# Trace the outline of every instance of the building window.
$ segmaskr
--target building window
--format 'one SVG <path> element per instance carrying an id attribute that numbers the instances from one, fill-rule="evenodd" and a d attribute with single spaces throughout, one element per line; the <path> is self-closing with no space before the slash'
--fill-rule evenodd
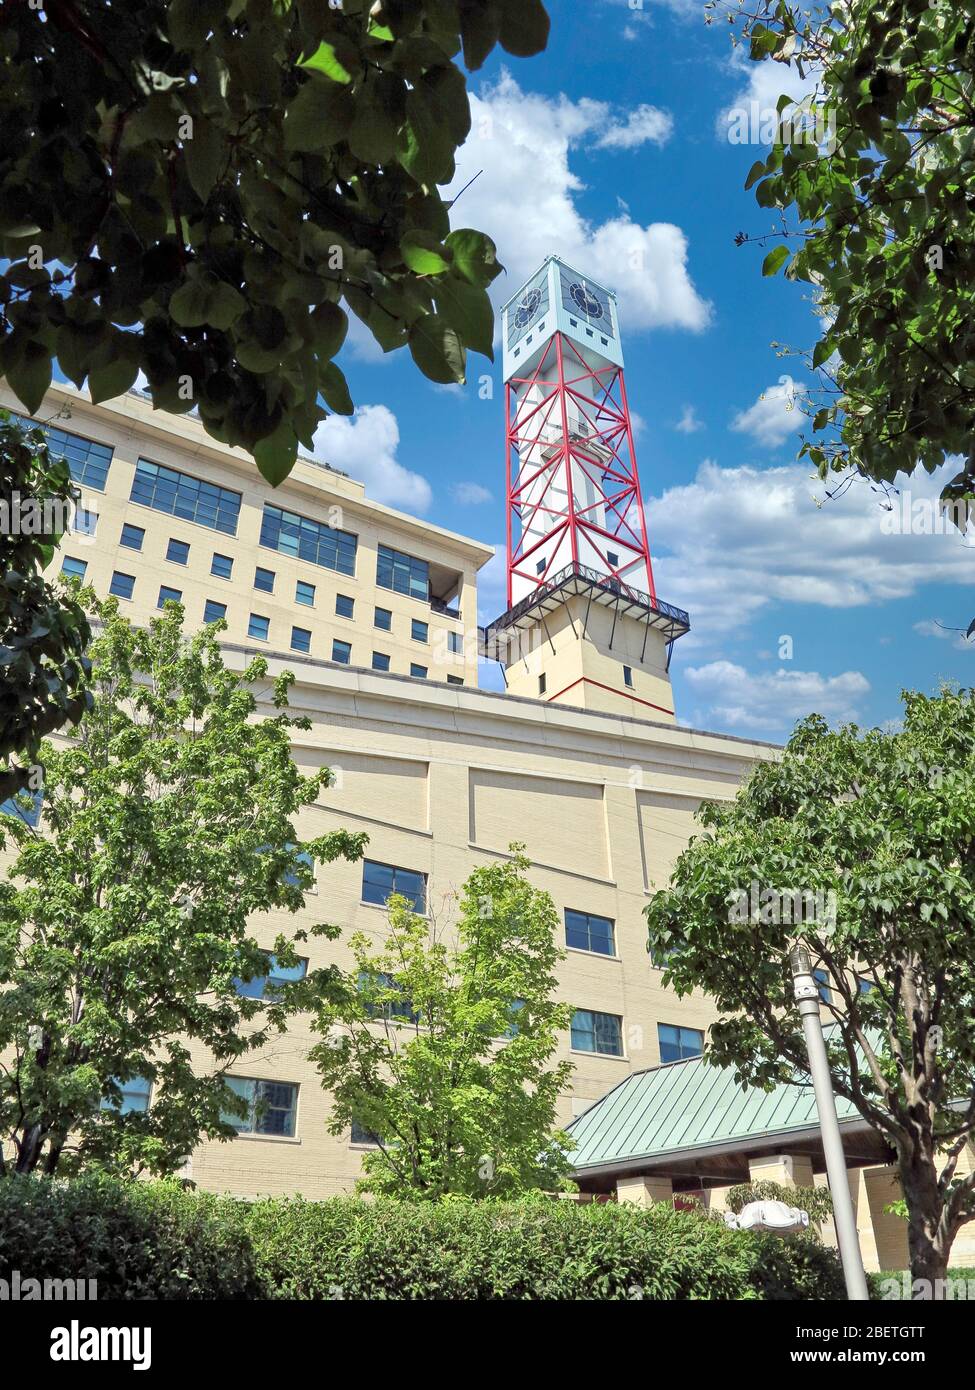
<path id="1" fill-rule="evenodd" d="M 377 569 L 377 586 L 429 602 L 429 567 L 427 562 L 397 551 L 381 544 L 378 548 Z"/>
<path id="2" fill-rule="evenodd" d="M 538 692 L 540 696 L 546 693 L 547 683 L 547 679 L 545 673 L 538 676 Z"/>
<path id="3" fill-rule="evenodd" d="M 448 651 L 453 654 L 462 654 L 464 650 L 464 643 L 463 634 L 451 631 L 447 633 L 448 641 Z"/>
<path id="4" fill-rule="evenodd" d="M 251 613 L 248 625 L 248 636 L 257 640 L 267 641 L 269 637 L 269 618 Z"/>
<path id="5" fill-rule="evenodd" d="M 232 1091 L 247 1102 L 249 1112 L 244 1120 L 235 1115 L 225 1114 L 221 1117 L 239 1132 L 290 1137 L 294 1137 L 298 1086 L 293 1084 L 261 1080 L 250 1078 L 226 1077 L 225 1082 Z"/>
<path id="6" fill-rule="evenodd" d="M 411 663 L 410 670 L 410 675 L 413 677 L 423 679 L 427 678 L 428 672 L 428 668 L 416 663 Z"/>
<path id="7" fill-rule="evenodd" d="M 871 992 L 874 988 L 874 984 L 870 981 L 862 977 L 857 977 L 858 993 L 862 995 Z"/>
<path id="8" fill-rule="evenodd" d="M 503 1034 L 504 1040 L 510 1040 L 518 1036 L 520 1029 L 518 1022 L 518 1015 L 525 1005 L 525 1001 L 521 999 L 514 999 L 509 1006 L 509 1022 Z"/>
<path id="9" fill-rule="evenodd" d="M 422 873 L 390 865 L 366 860 L 363 867 L 362 902 L 384 906 L 391 894 L 396 893 L 406 898 L 417 913 L 425 914 L 426 875 Z"/>
<path id="10" fill-rule="evenodd" d="M 464 684 L 464 679 L 458 676 L 452 675 L 447 675 L 447 683 L 463 686 Z"/>
<path id="11" fill-rule="evenodd" d="M 623 677 L 625 686 L 632 688 L 634 684 L 633 679 L 632 668 L 625 665 L 623 667 Z"/>
<path id="12" fill-rule="evenodd" d="M 372 655 L 372 669 L 379 671 L 389 671 L 390 667 L 390 655 L 383 653 L 374 651 Z"/>
<path id="13" fill-rule="evenodd" d="M 157 608 L 162 609 L 166 602 L 182 603 L 182 591 L 168 586 L 164 585 L 160 587 L 157 603 Z"/>
<path id="14" fill-rule="evenodd" d="M 211 565 L 211 575 L 230 581 L 232 574 L 233 561 L 232 557 L 217 553 L 214 553 Z"/>
<path id="15" fill-rule="evenodd" d="M 268 952 L 266 956 L 267 967 L 264 973 L 247 980 L 235 978 L 234 983 L 238 995 L 245 998 L 274 1000 L 283 985 L 304 979 L 307 971 L 307 960 L 303 958 L 298 961 L 297 965 L 288 967 L 279 965 L 275 954 Z"/>
<path id="16" fill-rule="evenodd" d="M 392 621 L 392 611 L 377 606 L 374 611 L 374 626 L 379 629 L 386 631 L 391 631 Z"/>
<path id="17" fill-rule="evenodd" d="M 96 537 L 99 514 L 93 511 L 82 509 L 76 506 L 69 530 L 74 534 L 92 539 Z"/>
<path id="18" fill-rule="evenodd" d="M 379 1142 L 374 1133 L 363 1126 L 358 1121 L 354 1120 L 351 1123 L 350 1144 L 354 1146 L 369 1146 L 373 1147 L 377 1146 Z"/>
<path id="19" fill-rule="evenodd" d="M 658 1024 L 658 1040 L 661 1065 L 703 1055 L 704 1034 L 701 1030 L 665 1024 Z"/>
<path id="20" fill-rule="evenodd" d="M 143 546 L 145 530 L 137 526 L 127 523 L 121 528 L 120 545 L 140 552 Z"/>
<path id="21" fill-rule="evenodd" d="M 0 813 L 16 817 L 28 826 L 35 827 L 39 824 L 41 808 L 43 800 L 43 790 L 39 788 L 32 791 L 23 791 L 3 801 L 0 805 Z"/>
<path id="22" fill-rule="evenodd" d="M 565 914 L 565 923 L 566 945 L 574 949 L 610 956 L 615 955 L 615 943 L 614 922 L 610 919 L 597 915 L 566 909 Z"/>
<path id="23" fill-rule="evenodd" d="M 619 557 L 615 552 L 607 551 L 607 561 L 610 567 L 614 569 L 618 569 L 620 564 Z"/>
<path id="24" fill-rule="evenodd" d="M 181 540 L 171 538 L 168 543 L 166 558 L 167 561 L 185 566 L 188 561 L 190 549 L 189 544 Z"/>
<path id="25" fill-rule="evenodd" d="M 112 578 L 110 586 L 110 593 L 119 598 L 127 600 L 132 600 L 135 580 L 134 576 L 120 572 L 114 572 Z"/>
<path id="26" fill-rule="evenodd" d="M 137 1076 L 124 1081 L 113 1078 L 121 1093 L 120 1099 L 107 1095 L 102 1098 L 100 1109 L 122 1115 L 130 1113 L 144 1113 L 148 1111 L 151 1094 L 151 1082 L 148 1078 Z"/>
<path id="27" fill-rule="evenodd" d="M 210 600 L 206 600 L 203 619 L 206 624 L 225 619 L 227 611 L 227 605 L 218 601 Z"/>
<path id="28" fill-rule="evenodd" d="M 275 576 L 274 572 L 262 567 L 257 567 L 255 573 L 254 588 L 263 592 L 273 593 L 274 588 Z"/>
<path id="29" fill-rule="evenodd" d="M 311 631 L 297 626 L 293 626 L 291 637 L 291 648 L 297 651 L 307 653 L 310 651 Z"/>
<path id="30" fill-rule="evenodd" d="M 331 660 L 336 663 L 345 664 L 349 664 L 351 659 L 351 644 L 347 642 L 336 639 L 334 639 L 332 645 Z"/>
<path id="31" fill-rule="evenodd" d="M 38 429 L 44 435 L 52 458 L 63 458 L 67 461 L 72 479 L 87 488 L 99 491 L 104 491 L 113 454 L 113 448 L 49 425 L 44 425 L 11 411 L 11 420 L 27 429 Z"/>
<path id="32" fill-rule="evenodd" d="M 412 640 L 423 643 L 428 642 L 429 627 L 427 623 L 414 618 L 411 623 L 411 634 Z"/>
<path id="33" fill-rule="evenodd" d="M 308 606 L 313 606 L 315 601 L 315 586 L 308 582 L 299 580 L 296 584 L 296 602 Z"/>
<path id="34" fill-rule="evenodd" d="M 830 1004 L 832 1000 L 828 971 L 820 968 L 813 971 L 813 975 L 819 987 L 819 997 L 822 1002 Z"/>
<path id="35" fill-rule="evenodd" d="M 370 999 L 365 1002 L 365 1008 L 369 1017 L 375 1018 L 397 1019 L 413 1023 L 418 1022 L 418 1015 L 415 1011 L 411 999 L 398 988 L 392 976 L 384 972 L 370 973 L 361 971 L 358 978 L 358 989 L 360 993 L 372 993 L 380 991 L 394 991 L 394 997 L 385 999 Z"/>
<path id="36" fill-rule="evenodd" d="M 60 574 L 68 578 L 76 578 L 80 580 L 84 580 L 87 567 L 87 562 L 67 556 L 62 559 Z"/>
<path id="37" fill-rule="evenodd" d="M 546 565 L 545 559 L 543 558 L 537 562 L 536 567 L 536 573 L 540 575 L 544 572 Z"/>
<path id="38" fill-rule="evenodd" d="M 187 474 L 139 459 L 130 497 L 133 502 L 230 535 L 236 534 L 242 497 L 240 493 L 211 484 Z"/>
<path id="39" fill-rule="evenodd" d="M 345 618 L 353 619 L 354 609 L 354 599 L 348 595 L 338 594 L 336 597 L 335 609 L 336 615 Z"/>
<path id="40" fill-rule="evenodd" d="M 575 1009 L 571 1023 L 571 1045 L 574 1050 L 605 1055 L 623 1056 L 622 1037 L 622 1019 L 618 1016 L 590 1010 Z"/>
<path id="41" fill-rule="evenodd" d="M 265 502 L 260 537 L 260 545 L 347 575 L 353 575 L 355 571 L 357 536 L 270 505 Z"/>

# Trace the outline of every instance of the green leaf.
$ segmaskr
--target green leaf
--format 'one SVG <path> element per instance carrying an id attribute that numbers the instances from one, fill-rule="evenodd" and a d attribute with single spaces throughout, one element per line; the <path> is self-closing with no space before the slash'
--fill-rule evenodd
<path id="1" fill-rule="evenodd" d="M 400 250 L 406 265 L 416 274 L 426 276 L 440 274 L 449 269 L 449 261 L 444 252 L 444 248 L 437 238 L 417 228 L 406 233 L 400 243 Z"/>
<path id="2" fill-rule="evenodd" d="M 313 73 L 288 106 L 284 123 L 284 139 L 286 149 L 299 152 L 319 152 L 334 145 L 347 134 L 352 123 L 355 106 L 348 90 Z"/>
<path id="3" fill-rule="evenodd" d="M 440 314 L 425 315 L 410 327 L 408 340 L 411 353 L 418 367 L 431 380 L 442 384 L 464 383 L 466 379 L 466 356 L 459 334 Z"/>
<path id="4" fill-rule="evenodd" d="M 321 365 L 319 371 L 319 380 L 321 391 L 329 407 L 334 413 L 345 416 L 354 414 L 354 407 L 344 374 L 334 362 L 328 362 Z"/>
<path id="5" fill-rule="evenodd" d="M 755 182 L 765 174 L 766 170 L 765 161 L 759 160 L 752 165 L 744 185 L 746 191 L 752 187 Z"/>
<path id="6" fill-rule="evenodd" d="M 202 116 L 194 116 L 191 136 L 184 140 L 182 147 L 187 176 L 194 191 L 203 203 L 208 200 L 227 162 L 228 150 L 222 131 L 213 122 Z"/>
<path id="7" fill-rule="evenodd" d="M 480 69 L 498 41 L 500 18 L 497 6 L 493 4 L 484 4 L 479 0 L 461 0 L 460 22 L 464 59 L 467 67 L 472 71 Z"/>
<path id="8" fill-rule="evenodd" d="M 199 327 L 205 323 L 209 299 L 209 291 L 202 279 L 195 278 L 186 281 L 174 292 L 169 302 L 169 313 L 174 323 L 181 327 Z"/>
<path id="9" fill-rule="evenodd" d="M 92 368 L 88 378 L 88 388 L 93 402 L 97 403 L 123 395 L 132 387 L 138 375 L 138 362 L 130 357 L 116 356 L 113 360 L 104 365 Z"/>
<path id="10" fill-rule="evenodd" d="M 789 257 L 789 248 L 784 245 L 779 245 L 771 250 L 763 260 L 762 274 L 767 277 L 775 274 Z"/>
<path id="11" fill-rule="evenodd" d="M 51 358 L 46 346 L 34 340 L 29 340 L 20 353 L 18 359 L 7 367 L 6 374 L 7 383 L 29 414 L 35 414 L 40 407 L 51 384 L 52 376 Z"/>
<path id="12" fill-rule="evenodd" d="M 300 67 L 323 74 L 334 82 L 344 84 L 349 84 L 362 69 L 358 53 L 351 41 L 340 35 L 333 35 L 329 40 L 321 42 L 313 54 L 299 63 Z"/>
<path id="13" fill-rule="evenodd" d="M 278 486 L 291 472 L 297 457 L 298 439 L 287 420 L 282 420 L 273 433 L 258 441 L 254 447 L 254 458 L 263 477 L 273 486 Z"/>
<path id="14" fill-rule="evenodd" d="M 475 285 L 486 287 L 500 274 L 503 268 L 497 260 L 495 243 L 486 234 L 470 229 L 458 229 L 447 236 L 444 244 L 451 253 L 454 269 Z"/>
<path id="15" fill-rule="evenodd" d="M 212 288 L 206 310 L 205 323 L 218 330 L 225 331 L 230 328 L 247 308 L 247 302 L 241 293 L 232 286 L 224 282 L 217 282 Z"/>
<path id="16" fill-rule="evenodd" d="M 466 347 L 479 352 L 494 361 L 493 344 L 495 323 L 493 308 L 487 291 L 452 275 L 437 284 L 436 291 L 438 309 L 446 321 L 455 329 Z"/>
<path id="17" fill-rule="evenodd" d="M 813 353 L 812 363 L 814 368 L 818 368 L 832 355 L 835 350 L 835 344 L 830 337 L 825 337 L 816 343 Z"/>
<path id="18" fill-rule="evenodd" d="M 507 52 L 520 57 L 530 57 L 544 50 L 548 40 L 550 25 L 549 17 L 541 0 L 501 0 L 499 35 L 502 46 Z"/>
<path id="19" fill-rule="evenodd" d="M 335 356 L 344 343 L 348 329 L 348 319 L 344 310 L 338 305 L 326 302 L 316 307 L 311 314 L 314 349 L 319 358 L 329 360 Z"/>

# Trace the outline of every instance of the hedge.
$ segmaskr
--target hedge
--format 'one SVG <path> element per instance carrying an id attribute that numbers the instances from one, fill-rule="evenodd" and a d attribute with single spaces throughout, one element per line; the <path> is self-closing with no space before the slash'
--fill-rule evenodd
<path id="1" fill-rule="evenodd" d="M 815 1242 L 733 1231 L 703 1213 L 540 1199 L 532 1202 L 452 1201 L 430 1204 L 339 1197 L 317 1202 L 281 1198 L 250 1202 L 190 1192 L 172 1184 L 125 1183 L 88 1176 L 67 1184 L 37 1178 L 0 1180 L 0 1278 L 18 1268 L 22 1277 L 98 1279 L 98 1298 L 430 1300 L 842 1299 L 843 1282 L 835 1255 Z"/>

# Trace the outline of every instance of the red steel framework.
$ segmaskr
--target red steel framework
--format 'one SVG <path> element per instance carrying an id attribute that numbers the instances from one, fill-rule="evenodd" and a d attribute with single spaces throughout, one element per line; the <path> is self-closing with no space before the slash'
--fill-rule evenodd
<path id="1" fill-rule="evenodd" d="M 568 529 L 573 565 L 580 564 L 579 539 L 583 534 L 605 567 L 607 582 L 616 579 L 631 585 L 635 562 L 645 562 L 649 599 L 657 603 L 623 370 L 602 358 L 592 367 L 569 337 L 556 332 L 530 376 L 510 378 L 506 386 L 507 598 L 509 610 L 513 602 L 513 581 L 516 576 L 538 587 L 566 561 L 554 562 Z M 592 482 L 595 499 L 587 504 L 573 492 L 573 465 Z M 575 408 L 570 412 L 585 422 L 587 434 L 569 432 L 570 400 Z M 531 557 L 546 545 L 547 564 L 540 574 Z M 627 549 L 614 566 L 608 554 L 614 542 Z M 564 491 L 565 505 L 553 505 L 553 494 Z M 523 471 L 522 457 L 533 460 Z M 552 487 L 561 477 L 562 487 Z"/>

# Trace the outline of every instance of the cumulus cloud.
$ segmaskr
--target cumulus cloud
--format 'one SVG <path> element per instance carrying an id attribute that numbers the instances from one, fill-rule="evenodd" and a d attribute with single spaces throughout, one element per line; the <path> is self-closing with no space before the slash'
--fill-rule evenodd
<path id="1" fill-rule="evenodd" d="M 768 386 L 751 406 L 737 413 L 731 424 L 732 430 L 749 434 L 765 447 L 774 448 L 780 445 L 799 428 L 804 418 L 803 413 L 796 408 L 797 399 L 806 394 L 806 387 L 787 376 L 781 376 L 777 385 Z"/>
<path id="2" fill-rule="evenodd" d="M 430 484 L 424 477 L 405 468 L 396 458 L 400 437 L 397 417 L 384 405 L 362 405 L 351 418 L 332 414 L 318 426 L 314 438 L 314 456 L 364 482 L 368 496 L 376 501 L 416 513 L 427 511 L 432 499 Z"/>
<path id="3" fill-rule="evenodd" d="M 697 417 L 695 407 L 691 405 L 684 405 L 681 417 L 673 427 L 676 431 L 687 434 L 695 433 L 705 427 L 703 422 Z"/>
<path id="4" fill-rule="evenodd" d="M 860 671 L 847 671 L 835 676 L 824 676 L 818 672 L 785 670 L 755 673 L 726 660 L 716 660 L 705 665 L 688 668 L 683 675 L 693 693 L 707 704 L 710 715 L 728 728 L 741 730 L 760 729 L 788 729 L 799 719 L 814 711 L 833 721 L 846 722 L 860 720 L 862 703 L 870 690 L 870 683 Z"/>
<path id="5" fill-rule="evenodd" d="M 612 119 L 596 137 L 595 148 L 630 150 L 647 143 L 662 145 L 669 139 L 673 131 L 673 119 L 669 113 L 648 104 L 642 104 L 629 114 L 625 122 Z"/>
<path id="6" fill-rule="evenodd" d="M 490 490 L 478 483 L 470 481 L 462 481 L 451 485 L 450 494 L 454 501 L 461 505 L 477 505 L 486 503 L 492 500 L 492 494 Z"/>
<path id="7" fill-rule="evenodd" d="M 655 108 L 641 108 L 622 121 L 608 103 L 585 98 L 578 101 L 525 92 L 507 71 L 494 83 L 471 95 L 473 132 L 458 154 L 456 182 L 446 196 L 453 196 L 477 174 L 450 214 L 453 227 L 477 227 L 493 237 L 507 271 L 493 289 L 497 303 L 507 299 L 550 254 L 557 254 L 585 274 L 617 291 L 626 332 L 664 326 L 700 330 L 709 322 L 711 307 L 698 293 L 688 271 L 688 240 L 679 226 L 661 222 L 640 226 L 623 207 L 601 223 L 584 217 L 576 203 L 585 186 L 574 164 L 581 149 L 603 145 L 623 150 L 663 132 L 662 114 L 646 115 Z"/>
<path id="8" fill-rule="evenodd" d="M 951 641 L 953 647 L 959 650 L 972 650 L 972 640 L 966 636 L 965 630 L 943 623 L 939 620 L 926 619 L 916 622 L 913 626 L 913 630 L 920 636 L 935 638 L 941 640 Z"/>
<path id="9" fill-rule="evenodd" d="M 718 114 L 716 125 L 719 138 L 739 144 L 743 121 L 752 142 L 761 145 L 769 145 L 769 127 L 774 128 L 778 118 L 777 109 L 779 98 L 784 95 L 789 97 L 793 107 L 813 97 L 817 89 L 818 77 L 816 69 L 807 65 L 801 76 L 795 67 L 768 59 L 754 63 L 748 56 L 746 48 L 740 47 L 732 50 L 727 66 L 738 85 L 732 100 Z"/>

